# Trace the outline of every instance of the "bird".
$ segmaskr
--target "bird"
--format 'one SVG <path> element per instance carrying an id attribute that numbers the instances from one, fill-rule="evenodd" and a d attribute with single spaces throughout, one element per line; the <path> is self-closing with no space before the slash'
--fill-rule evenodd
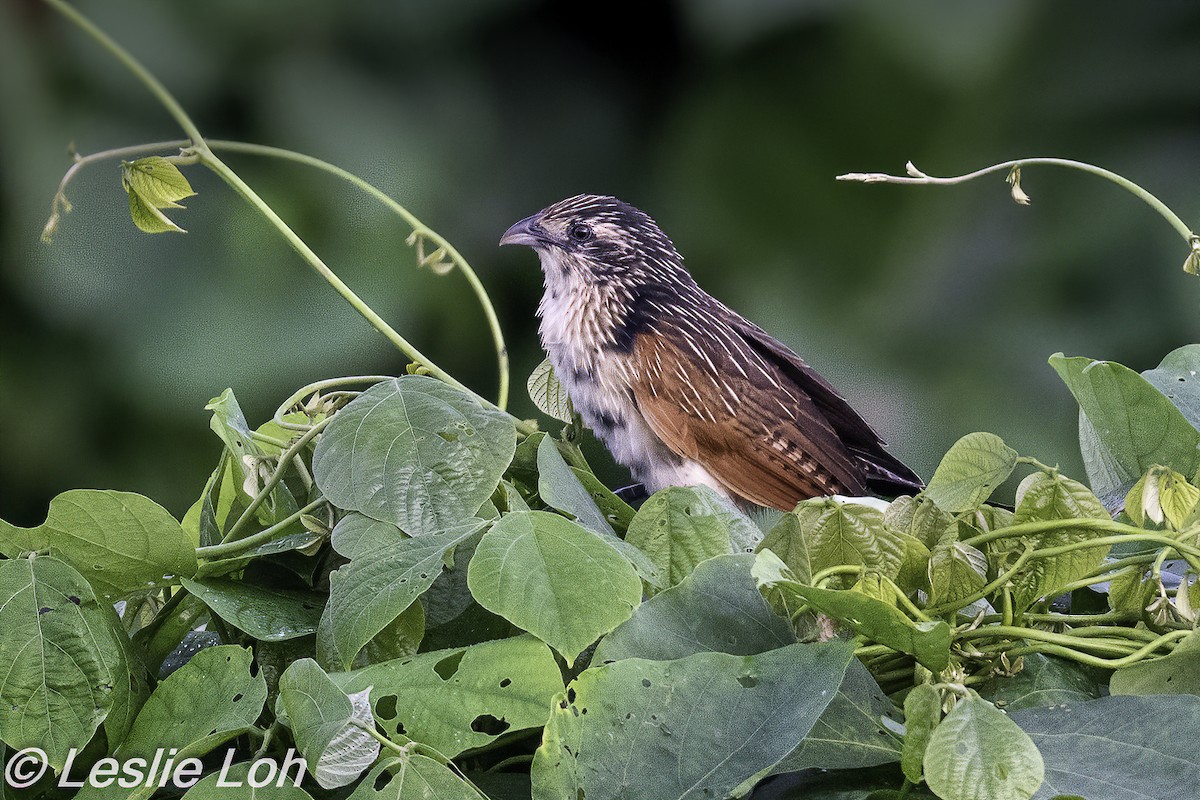
<path id="1" fill-rule="evenodd" d="M 612 196 L 581 194 L 551 205 L 507 228 L 499 245 L 527 245 L 539 255 L 545 290 L 538 306 L 540 340 L 556 376 L 586 426 L 650 493 L 671 486 L 707 486 L 743 508 L 767 507 L 789 512 L 801 501 L 821 495 L 896 497 L 921 490 L 922 480 L 886 448 L 879 436 L 831 385 L 792 350 L 703 290 L 685 267 L 678 249 L 648 214 Z"/>

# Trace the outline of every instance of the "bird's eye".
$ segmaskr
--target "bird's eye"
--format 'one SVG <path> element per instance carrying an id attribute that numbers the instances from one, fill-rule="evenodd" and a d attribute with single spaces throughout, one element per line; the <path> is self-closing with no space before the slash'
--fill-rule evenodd
<path id="1" fill-rule="evenodd" d="M 589 240 L 593 237 L 593 231 L 591 227 L 584 223 L 573 223 L 568 230 L 568 234 L 571 239 L 576 242 L 585 242 Z"/>

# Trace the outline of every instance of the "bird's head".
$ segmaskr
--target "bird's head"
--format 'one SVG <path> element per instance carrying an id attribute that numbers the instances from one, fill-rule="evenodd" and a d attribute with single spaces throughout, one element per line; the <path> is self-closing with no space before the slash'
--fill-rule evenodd
<path id="1" fill-rule="evenodd" d="M 611 196 L 577 195 L 554 204 L 516 223 L 507 230 L 500 241 L 500 245 L 518 244 L 532 247 L 538 254 L 548 280 L 569 276 L 590 283 L 605 283 L 617 280 L 628 282 L 658 278 L 683 271 L 682 259 L 671 242 L 648 214 Z"/>

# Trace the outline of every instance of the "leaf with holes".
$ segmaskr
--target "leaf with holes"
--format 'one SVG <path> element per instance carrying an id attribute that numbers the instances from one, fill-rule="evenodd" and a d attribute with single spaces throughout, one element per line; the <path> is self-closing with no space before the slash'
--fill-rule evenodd
<path id="1" fill-rule="evenodd" d="M 1143 372 L 1142 377 L 1161 392 L 1179 410 L 1192 426 L 1200 430 L 1200 344 L 1190 344 L 1176 349 L 1164 357 L 1157 368 Z"/>
<path id="2" fill-rule="evenodd" d="M 113 745 L 123 739 L 142 699 L 142 670 L 133 660 L 126 636 L 110 604 L 100 604 L 88 583 L 69 565 L 50 556 L 0 561 L 0 698 L 0 739 L 15 749 L 35 746 L 43 748 L 53 769 L 61 769 L 71 749 L 84 747 L 102 722 Z"/>
<path id="3" fill-rule="evenodd" d="M 320 437 L 313 456 L 313 475 L 322 492 L 335 506 L 394 524 L 410 535 L 435 534 L 472 518 L 493 493 L 515 452 L 516 432 L 510 416 L 485 406 L 476 398 L 427 376 L 407 375 L 374 385 L 338 412 Z"/>
<path id="4" fill-rule="evenodd" d="M 527 385 L 528 394 L 536 407 L 545 414 L 564 423 L 571 423 L 573 410 L 566 392 L 558 380 L 548 359 L 544 359 L 533 371 L 528 378 Z"/>
<path id="5" fill-rule="evenodd" d="M 543 726 L 551 699 L 563 689 L 561 673 L 550 649 L 531 636 L 520 636 L 380 663 L 352 672 L 329 676 L 346 694 L 372 687 L 371 698 L 376 718 L 389 735 L 403 735 L 429 745 L 452 759 L 459 753 L 491 743 L 501 733 Z"/>
<path id="6" fill-rule="evenodd" d="M 343 669 L 349 668 L 361 649 L 416 601 L 418 597 L 431 587 L 441 573 L 449 552 L 479 532 L 487 524 L 482 520 L 473 520 L 441 533 L 431 533 L 415 538 L 406 538 L 395 526 L 352 513 L 337 524 L 332 535 L 335 549 L 351 558 L 350 562 L 331 573 L 329 597 L 324 613 L 329 619 L 336 652 L 321 659 L 327 663 L 339 663 Z"/>
<path id="7" fill-rule="evenodd" d="M 52 500 L 44 524 L 31 528 L 19 528 L 0 520 L 0 553 L 13 559 L 23 552 L 45 551 L 69 564 L 82 574 L 101 597 L 114 599 L 132 593 L 171 584 L 180 576 L 189 577 L 195 573 L 197 564 L 192 543 L 178 522 L 162 507 L 142 495 L 114 491 L 81 489 L 63 492 Z"/>
<path id="8" fill-rule="evenodd" d="M 1026 800 L 1036 793 L 1044 778 L 1043 760 L 1038 748 L 1026 733 L 1011 719 L 992 704 L 976 696 L 958 701 L 951 712 L 935 727 L 928 740 L 923 761 L 925 780 L 930 789 L 944 800 Z"/>
<path id="9" fill-rule="evenodd" d="M 189 789 L 183 796 L 182 800 L 229 800 L 231 796 L 230 786 L 245 786 L 254 762 L 247 761 L 231 765 L 227 770 L 212 771 Z M 250 800 L 312 800 L 311 795 L 293 782 L 296 772 L 293 767 L 279 786 L 279 780 L 251 789 Z"/>
<path id="10" fill-rule="evenodd" d="M 387 758 L 380 762 L 346 800 L 486 800 L 470 785 L 448 767 L 431 758 L 413 752 L 403 757 Z"/>
<path id="11" fill-rule="evenodd" d="M 344 786 L 358 778 L 378 757 L 381 746 L 361 725 L 373 729 L 375 723 L 368 699 L 369 687 L 349 696 L 338 688 L 312 659 L 305 658 L 292 663 L 279 680 L 279 695 L 297 746 L 305 758 L 318 784 L 326 789 Z"/>
<path id="12" fill-rule="evenodd" d="M 835 694 L 853 653 L 847 641 L 818 644 L 795 644 L 751 657 L 706 652 L 667 662 L 629 659 L 584 671 L 555 705 L 532 768 L 534 796 L 542 800 L 611 800 L 635 796 L 643 800 L 724 797 L 753 776 L 775 765 L 801 743 Z"/>
<path id="13" fill-rule="evenodd" d="M 970 510 L 984 503 L 996 488 L 1006 480 L 1016 466 L 1018 454 L 993 433 L 975 432 L 961 438 L 947 451 L 922 494 L 946 512 L 957 513 Z"/>
<path id="14" fill-rule="evenodd" d="M 636 572 L 616 550 L 592 533 L 556 514 L 535 511 L 507 514 L 487 532 L 478 545 L 468 568 L 468 585 L 473 596 L 484 607 L 546 642 L 566 658 L 569 664 L 588 646 L 629 618 L 642 599 L 642 585 Z"/>

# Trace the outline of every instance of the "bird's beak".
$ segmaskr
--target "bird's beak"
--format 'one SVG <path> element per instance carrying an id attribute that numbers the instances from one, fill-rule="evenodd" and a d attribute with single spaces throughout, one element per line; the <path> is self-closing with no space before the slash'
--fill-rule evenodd
<path id="1" fill-rule="evenodd" d="M 499 246 L 510 245 L 522 245 L 535 246 L 544 245 L 547 241 L 546 233 L 539 223 L 537 213 L 521 220 L 510 227 L 499 240 Z"/>

